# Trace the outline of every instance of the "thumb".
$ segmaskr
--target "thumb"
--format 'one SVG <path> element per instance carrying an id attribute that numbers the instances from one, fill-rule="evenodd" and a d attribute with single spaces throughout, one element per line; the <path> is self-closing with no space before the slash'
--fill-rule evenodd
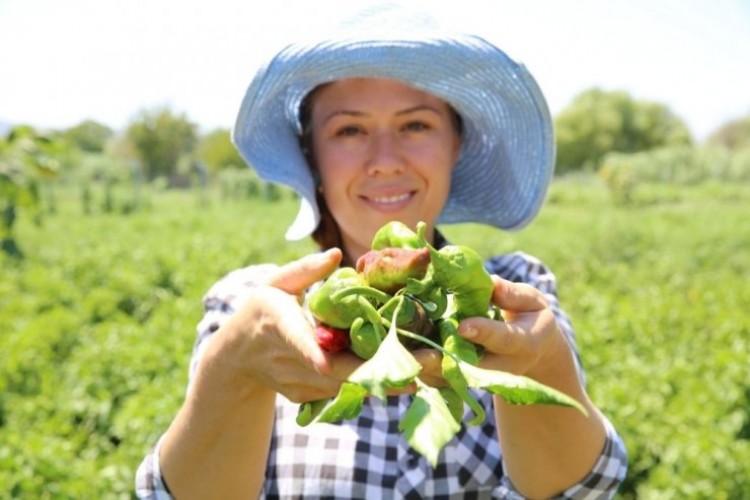
<path id="1" fill-rule="evenodd" d="M 496 276 L 492 276 L 494 287 L 492 297 L 492 302 L 506 313 L 517 313 L 538 311 L 547 307 L 547 302 L 545 297 L 538 289 L 531 285 L 526 283 L 517 283 L 506 280 Z"/>
<path id="2" fill-rule="evenodd" d="M 321 253 L 311 254 L 282 266 L 269 277 L 267 283 L 292 295 L 299 295 L 312 285 L 328 276 L 338 267 L 342 257 L 342 252 L 337 247 Z"/>

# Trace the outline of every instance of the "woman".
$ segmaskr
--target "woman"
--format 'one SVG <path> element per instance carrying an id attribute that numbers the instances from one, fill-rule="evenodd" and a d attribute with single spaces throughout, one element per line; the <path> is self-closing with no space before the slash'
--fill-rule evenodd
<path id="1" fill-rule="evenodd" d="M 521 228 L 535 216 L 544 198 L 554 162 L 552 127 L 546 104 L 531 75 L 495 47 L 480 38 L 437 32 L 422 24 L 396 37 L 391 31 L 375 36 L 362 25 L 335 39 L 288 47 L 256 75 L 244 99 L 233 134 L 238 149 L 263 178 L 288 185 L 301 194 L 301 209 L 287 236 L 296 239 L 312 234 L 323 251 L 282 266 L 261 264 L 233 272 L 210 289 L 191 366 L 191 380 L 185 403 L 153 452 L 142 463 L 138 477 L 138 494 L 144 497 L 213 498 L 290 497 L 386 498 L 390 497 L 441 498 L 470 496 L 513 498 L 562 496 L 567 498 L 611 496 L 624 476 L 627 459 L 619 436 L 587 396 L 569 322 L 558 306 L 553 275 L 536 259 L 521 253 L 493 257 L 486 265 L 495 276 L 492 301 L 506 312 L 507 324 L 483 318 L 468 318 L 459 325 L 461 334 L 486 348 L 481 366 L 526 375 L 576 398 L 588 411 L 588 416 L 567 408 L 543 406 L 515 407 L 487 393 L 476 393 L 489 414 L 483 426 L 463 429 L 442 451 L 435 469 L 407 446 L 397 427 L 411 395 L 392 394 L 384 405 L 370 397 L 358 418 L 335 424 L 296 425 L 297 403 L 336 395 L 340 384 L 362 361 L 349 353 L 327 354 L 320 349 L 302 304 L 305 291 L 343 264 L 350 264 L 368 250 L 375 231 L 388 221 L 399 220 L 412 227 L 425 220 L 432 245 L 444 245 L 437 223 L 481 222 L 505 229 Z M 414 354 L 422 365 L 421 378 L 440 385 L 440 355 L 426 348 Z M 364 21 L 380 28 L 386 25 L 376 17 Z"/>

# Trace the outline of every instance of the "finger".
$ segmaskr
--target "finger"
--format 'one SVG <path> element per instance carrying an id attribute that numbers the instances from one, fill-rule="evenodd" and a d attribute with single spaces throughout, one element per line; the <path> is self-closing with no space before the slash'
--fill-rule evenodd
<path id="1" fill-rule="evenodd" d="M 442 377 L 442 355 L 440 351 L 430 348 L 424 348 L 422 349 L 413 350 L 412 354 L 418 363 L 422 366 L 422 370 L 420 372 L 420 378 L 427 377 Z"/>
<path id="2" fill-rule="evenodd" d="M 330 377 L 341 382 L 346 381 L 355 370 L 364 363 L 363 359 L 348 351 L 343 351 L 336 353 L 327 355 L 330 361 L 331 369 L 328 375 Z"/>
<path id="3" fill-rule="evenodd" d="M 524 338 L 524 333 L 517 324 L 492 320 L 487 318 L 475 317 L 465 319 L 459 324 L 458 331 L 465 338 L 483 346 L 489 351 L 498 354 L 510 355 L 519 352 L 523 346 Z"/>
<path id="4" fill-rule="evenodd" d="M 527 370 L 530 363 L 526 332 L 519 326 L 513 323 L 508 323 L 482 318 L 471 318 L 463 321 L 459 326 L 459 333 L 468 339 L 484 347 L 485 352 L 480 361 L 480 366 L 487 369 L 505 371 L 517 374 L 524 374 Z"/>
<path id="5" fill-rule="evenodd" d="M 342 384 L 356 368 L 362 364 L 363 360 L 348 352 L 343 352 L 332 354 L 319 350 L 327 365 L 326 370 L 317 369 L 313 372 L 303 366 L 295 364 L 288 367 L 285 377 L 281 377 L 282 381 L 279 385 L 282 393 L 291 400 L 298 402 L 307 401 L 324 398 L 331 398 L 337 395 Z"/>
<path id="6" fill-rule="evenodd" d="M 287 264 L 281 267 L 269 277 L 268 284 L 295 296 L 302 293 L 313 284 L 323 279 L 332 273 L 338 266 L 342 258 L 342 252 L 336 247 L 325 252 L 308 255 Z"/>
<path id="7" fill-rule="evenodd" d="M 422 368 L 418 376 L 420 380 L 433 387 L 447 386 L 447 382 L 444 378 L 442 372 L 442 363 L 443 357 L 440 351 L 430 348 L 421 348 L 413 351 L 412 354 Z"/>
<path id="8" fill-rule="evenodd" d="M 282 332 L 295 332 L 287 335 L 285 341 L 292 345 L 302 358 L 312 365 L 318 373 L 325 374 L 330 373 L 332 367 L 328 357 L 318 344 L 313 326 L 293 297 L 275 288 L 269 288 L 268 291 L 273 291 L 269 297 L 286 313 L 278 316 L 278 330 Z"/>
<path id="9" fill-rule="evenodd" d="M 519 312 L 528 312 L 541 310 L 547 307 L 547 302 L 543 294 L 536 288 L 531 285 L 524 283 L 515 283 L 493 275 L 492 278 L 494 286 L 492 297 L 492 302 L 504 311 Z"/>

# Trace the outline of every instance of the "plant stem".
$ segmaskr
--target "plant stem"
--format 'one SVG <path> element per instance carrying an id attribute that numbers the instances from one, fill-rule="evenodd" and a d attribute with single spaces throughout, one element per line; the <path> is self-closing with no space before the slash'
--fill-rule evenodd
<path id="1" fill-rule="evenodd" d="M 351 286 L 338 291 L 331 295 L 331 300 L 337 302 L 350 295 L 370 296 L 374 298 L 379 302 L 387 302 L 391 297 L 391 296 L 381 291 L 371 287 L 365 286 Z"/>

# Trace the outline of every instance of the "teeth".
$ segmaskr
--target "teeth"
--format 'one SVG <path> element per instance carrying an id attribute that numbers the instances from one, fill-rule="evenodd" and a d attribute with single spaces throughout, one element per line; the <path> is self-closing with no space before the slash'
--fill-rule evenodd
<path id="1" fill-rule="evenodd" d="M 376 197 L 372 199 L 378 203 L 394 203 L 405 200 L 410 196 L 408 192 L 404 194 L 385 197 Z"/>

